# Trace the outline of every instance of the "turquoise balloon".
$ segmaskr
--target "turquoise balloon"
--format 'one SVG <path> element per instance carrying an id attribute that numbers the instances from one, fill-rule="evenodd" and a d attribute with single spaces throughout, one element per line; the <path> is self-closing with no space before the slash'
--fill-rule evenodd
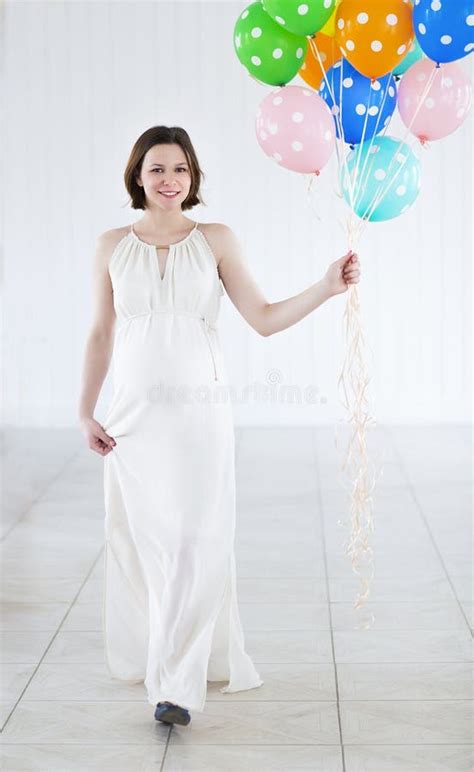
<path id="1" fill-rule="evenodd" d="M 347 158 L 347 167 L 343 165 L 340 176 L 344 198 L 359 217 L 371 221 L 383 221 L 395 218 L 405 212 L 415 201 L 419 193 L 421 185 L 421 163 L 408 145 L 395 138 L 384 136 L 374 138 L 372 142 L 368 140 L 351 151 Z M 351 204 L 350 181 L 352 181 L 354 205 Z M 369 216 L 376 196 L 378 203 Z"/>
<path id="2" fill-rule="evenodd" d="M 414 38 L 413 42 L 408 52 L 401 62 L 397 66 L 393 71 L 393 75 L 398 76 L 402 75 L 417 61 L 423 58 L 424 54 L 422 49 L 416 38 Z"/>

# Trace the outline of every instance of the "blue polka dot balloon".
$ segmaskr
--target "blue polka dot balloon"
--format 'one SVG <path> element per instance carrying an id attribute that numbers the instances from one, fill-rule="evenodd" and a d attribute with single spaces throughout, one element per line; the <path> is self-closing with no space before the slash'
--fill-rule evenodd
<path id="1" fill-rule="evenodd" d="M 326 101 L 334 117 L 337 137 L 341 137 L 340 126 L 341 122 L 345 142 L 354 145 L 371 138 L 384 130 L 391 118 L 396 106 L 397 98 L 397 90 L 395 78 L 390 73 L 373 81 L 359 72 L 346 59 L 341 59 L 330 68 L 319 89 L 320 96 Z"/>
<path id="2" fill-rule="evenodd" d="M 438 64 L 455 61 L 463 58 L 474 50 L 474 0 L 415 0 L 413 15 L 413 24 L 417 40 L 426 55 Z"/>
<path id="3" fill-rule="evenodd" d="M 372 141 L 365 142 L 351 151 L 347 158 L 347 165 L 342 166 L 340 174 L 343 195 L 347 203 L 360 218 L 372 221 L 383 221 L 392 219 L 404 213 L 415 201 L 419 193 L 421 185 L 421 168 L 419 160 L 408 145 L 395 138 L 386 136 L 380 137 L 376 136 Z"/>

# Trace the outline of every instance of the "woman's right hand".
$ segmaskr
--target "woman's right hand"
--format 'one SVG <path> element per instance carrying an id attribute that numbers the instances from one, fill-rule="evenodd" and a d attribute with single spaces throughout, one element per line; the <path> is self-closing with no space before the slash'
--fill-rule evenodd
<path id="1" fill-rule="evenodd" d="M 89 448 L 103 456 L 107 455 L 113 448 L 116 444 L 115 440 L 106 433 L 101 425 L 93 418 L 86 418 L 81 420 L 81 428 L 86 438 L 87 442 Z"/>

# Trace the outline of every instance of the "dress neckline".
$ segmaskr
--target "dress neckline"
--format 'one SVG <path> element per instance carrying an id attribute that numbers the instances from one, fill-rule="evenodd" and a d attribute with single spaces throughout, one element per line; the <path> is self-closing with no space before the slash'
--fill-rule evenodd
<path id="1" fill-rule="evenodd" d="M 129 234 L 133 236 L 138 242 L 149 247 L 160 248 L 164 249 L 180 245 L 189 239 L 192 235 L 198 228 L 199 223 L 197 221 L 194 226 L 188 234 L 182 240 L 166 245 L 157 245 L 146 242 L 139 238 L 135 232 L 133 228 L 133 224 L 130 225 L 130 229 Z"/>

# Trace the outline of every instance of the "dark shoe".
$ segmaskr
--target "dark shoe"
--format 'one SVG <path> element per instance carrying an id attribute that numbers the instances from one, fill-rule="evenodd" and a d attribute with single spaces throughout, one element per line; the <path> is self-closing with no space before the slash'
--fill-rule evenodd
<path id="1" fill-rule="evenodd" d="M 156 707 L 154 715 L 155 719 L 164 722 L 162 723 L 172 724 L 174 723 L 182 725 L 187 725 L 191 722 L 191 717 L 188 710 L 178 705 L 175 705 L 167 701 L 165 702 L 159 702 Z"/>

